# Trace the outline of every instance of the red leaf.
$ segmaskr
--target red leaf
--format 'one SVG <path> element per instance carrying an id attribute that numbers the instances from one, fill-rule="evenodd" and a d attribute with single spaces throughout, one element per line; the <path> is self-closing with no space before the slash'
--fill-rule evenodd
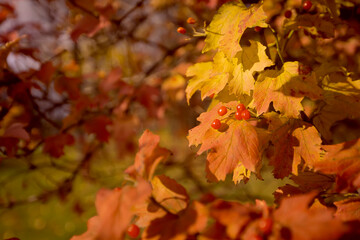
<path id="1" fill-rule="evenodd" d="M 89 34 L 94 33 L 95 30 L 99 23 L 99 21 L 97 18 L 90 15 L 86 15 L 79 21 L 73 30 L 70 35 L 72 40 L 74 41 L 78 41 L 77 40 L 81 34 Z"/>
<path id="2" fill-rule="evenodd" d="M 61 157 L 64 153 L 64 147 L 67 145 L 73 145 L 75 142 L 75 138 L 71 135 L 67 133 L 64 133 L 49 137 L 47 137 L 44 141 L 43 153 L 47 153 L 51 156 L 57 158 Z"/>
<path id="3" fill-rule="evenodd" d="M 6 149 L 6 153 L 9 157 L 13 157 L 15 155 L 18 148 L 17 143 L 18 145 L 19 139 L 15 138 L 0 137 L 0 146 L 4 146 Z M 1 158 L 0 160 L 1 162 Z"/>
<path id="4" fill-rule="evenodd" d="M 2 137 L 8 137 L 20 139 L 27 141 L 31 140 L 30 139 L 30 137 L 28 133 L 24 128 L 26 125 L 27 124 L 17 122 L 10 125 L 10 126 L 6 128 L 5 132 Z"/>
<path id="5" fill-rule="evenodd" d="M 54 74 L 56 70 L 57 69 L 53 66 L 52 62 L 46 62 L 42 64 L 40 69 L 36 74 L 37 78 L 46 85 L 48 86 L 52 79 L 52 77 Z"/>
<path id="6" fill-rule="evenodd" d="M 70 99 L 75 100 L 79 98 L 80 97 L 79 86 L 82 80 L 81 78 L 71 77 L 61 77 L 55 80 L 55 88 L 57 92 L 61 94 L 64 92 L 65 92 L 69 95 Z"/>
<path id="7" fill-rule="evenodd" d="M 162 161 L 166 160 L 170 154 L 170 151 L 164 148 L 159 147 L 160 137 L 154 134 L 148 130 L 146 130 L 142 135 L 139 140 L 139 150 L 136 155 L 134 164 L 126 169 L 125 172 L 135 179 L 139 176 L 150 181 L 152 178 L 155 170 L 158 164 Z"/>
<path id="8" fill-rule="evenodd" d="M 121 82 L 122 73 L 122 69 L 120 68 L 116 68 L 112 70 L 104 80 L 102 80 L 99 86 L 102 91 L 106 93 L 117 88 L 118 88 L 124 84 L 128 85 L 122 81 Z"/>
<path id="9" fill-rule="evenodd" d="M 161 94 L 161 92 L 159 88 L 151 86 L 145 84 L 140 87 L 137 91 L 137 96 L 136 98 L 139 103 L 145 107 L 150 117 L 154 117 L 159 118 L 163 117 L 164 112 L 163 101 Z"/>
<path id="10" fill-rule="evenodd" d="M 84 127 L 87 133 L 92 134 L 90 133 L 94 133 L 99 141 L 104 142 L 108 142 L 108 141 L 110 134 L 107 128 L 107 126 L 112 124 L 112 121 L 107 116 L 103 115 L 100 115 L 88 120 L 85 122 Z"/>

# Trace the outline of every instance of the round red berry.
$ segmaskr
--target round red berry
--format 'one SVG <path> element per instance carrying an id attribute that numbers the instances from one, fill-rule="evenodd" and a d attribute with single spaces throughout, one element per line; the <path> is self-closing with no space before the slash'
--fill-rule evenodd
<path id="1" fill-rule="evenodd" d="M 236 105 L 238 106 L 236 107 L 238 112 L 240 112 L 246 109 L 245 105 L 240 103 L 241 104 Z"/>
<path id="2" fill-rule="evenodd" d="M 241 113 L 242 112 L 237 111 L 235 114 L 235 118 L 238 120 L 242 120 Z"/>
<path id="3" fill-rule="evenodd" d="M 219 119 L 215 119 L 212 123 L 211 126 L 215 129 L 219 129 L 221 127 L 221 123 Z"/>
<path id="4" fill-rule="evenodd" d="M 227 112 L 227 108 L 225 106 L 221 106 L 218 110 L 218 114 L 221 116 L 225 115 Z"/>
<path id="5" fill-rule="evenodd" d="M 310 10 L 312 6 L 312 2 L 308 0 L 303 3 L 303 8 L 305 11 L 309 11 Z"/>
<path id="6" fill-rule="evenodd" d="M 287 10 L 286 12 L 285 10 L 284 16 L 289 19 L 290 17 L 291 19 L 292 13 L 290 10 Z"/>
<path id="7" fill-rule="evenodd" d="M 258 26 L 256 26 L 255 29 L 256 32 L 260 32 L 262 28 Z"/>
<path id="8" fill-rule="evenodd" d="M 181 34 L 185 34 L 186 33 L 186 29 L 182 27 L 178 27 L 177 30 L 177 32 Z"/>
<path id="9" fill-rule="evenodd" d="M 249 111 L 248 110 L 244 110 L 240 112 L 241 118 L 245 120 L 251 119 L 250 118 L 251 116 Z"/>
<path id="10" fill-rule="evenodd" d="M 264 218 L 260 219 L 260 220 L 258 225 L 261 232 L 266 235 L 270 234 L 272 230 L 273 224 L 273 220 L 270 218 Z"/>
<path id="11" fill-rule="evenodd" d="M 190 17 L 187 19 L 187 23 L 190 24 L 195 24 L 196 22 L 196 20 L 194 18 Z"/>
<path id="12" fill-rule="evenodd" d="M 135 224 L 131 224 L 128 228 L 127 230 L 127 234 L 132 238 L 134 238 L 138 237 L 138 236 L 140 232 L 140 231 L 139 227 Z"/>

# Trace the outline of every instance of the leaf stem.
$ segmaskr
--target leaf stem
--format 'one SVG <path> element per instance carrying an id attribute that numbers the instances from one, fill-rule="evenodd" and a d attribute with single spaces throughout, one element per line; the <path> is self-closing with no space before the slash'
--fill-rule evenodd
<path id="1" fill-rule="evenodd" d="M 294 30 L 291 30 L 288 34 L 283 45 L 281 49 L 281 53 L 283 53 L 289 41 L 293 35 L 294 34 Z"/>
<path id="2" fill-rule="evenodd" d="M 280 59 L 282 63 L 283 65 L 284 63 L 284 62 L 283 58 L 281 54 L 279 43 L 276 32 L 269 24 L 269 27 L 273 34 L 275 38 L 276 48 Z"/>

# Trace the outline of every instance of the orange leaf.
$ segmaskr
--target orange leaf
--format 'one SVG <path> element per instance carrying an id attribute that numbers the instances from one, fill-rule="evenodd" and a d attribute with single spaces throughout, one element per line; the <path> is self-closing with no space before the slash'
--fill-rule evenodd
<path id="1" fill-rule="evenodd" d="M 328 174 L 336 174 L 336 185 L 337 191 L 353 191 L 360 188 L 360 160 L 359 162 L 360 154 L 360 139 L 350 141 L 334 145 L 323 145 L 322 148 L 327 152 L 323 160 L 316 162 L 314 166 L 315 170 Z"/>
<path id="2" fill-rule="evenodd" d="M 158 164 L 162 161 L 166 160 L 170 154 L 170 151 L 164 148 L 159 147 L 160 137 L 154 134 L 148 130 L 145 131 L 139 140 L 139 150 L 136 155 L 134 164 L 126 169 L 125 173 L 129 174 L 132 178 L 136 179 L 136 176 L 140 176 L 147 180 L 151 180 L 153 176 L 155 170 Z"/>
<path id="3" fill-rule="evenodd" d="M 190 130 L 188 138 L 191 145 L 202 145 L 198 152 L 198 155 L 205 151 L 209 150 L 207 161 L 207 178 L 211 181 L 215 181 L 224 180 L 227 174 L 232 172 L 243 165 L 249 171 L 257 172 L 259 169 L 261 158 L 260 142 L 259 137 L 264 135 L 257 132 L 255 127 L 245 120 L 237 121 L 233 115 L 235 111 L 238 102 L 234 101 L 225 104 L 220 103 L 206 113 L 202 113 L 198 119 L 201 123 L 196 127 Z M 221 128 L 218 130 L 211 128 L 211 122 L 216 118 L 223 119 Z M 221 105 L 223 105 L 228 108 L 228 113 L 221 117 L 219 117 L 217 111 Z M 236 182 L 240 181 L 242 177 L 239 175 L 233 180 Z"/>
<path id="4" fill-rule="evenodd" d="M 340 201 L 333 203 L 336 205 L 337 209 L 335 215 L 335 216 L 343 221 L 360 221 L 360 197 L 354 197 L 356 198 L 351 198 Z"/>
<path id="5" fill-rule="evenodd" d="M 187 236 L 196 234 L 203 230 L 206 226 L 208 218 L 207 217 L 207 211 L 206 207 L 202 204 L 195 201 L 183 212 L 179 213 L 178 215 L 174 215 L 169 213 L 161 218 L 154 219 L 146 229 L 143 234 L 142 239 L 146 240 L 149 239 L 153 240 L 182 239 L 187 239 Z"/>
<path id="6" fill-rule="evenodd" d="M 274 219 L 285 229 L 290 232 L 286 235 L 290 235 L 292 240 L 324 239 L 325 240 L 337 239 L 347 231 L 347 227 L 340 221 L 333 217 L 333 213 L 330 209 L 318 208 L 309 208 L 309 205 L 317 194 L 315 191 L 307 194 L 294 196 L 295 197 L 286 198 L 282 200 L 279 208 L 274 211 Z"/>
<path id="7" fill-rule="evenodd" d="M 96 202 L 96 207 L 98 215 L 88 220 L 88 231 L 81 235 L 71 238 L 71 240 L 102 240 L 117 239 L 121 240 L 124 239 L 125 233 L 133 217 L 135 205 L 136 206 L 143 203 L 148 200 L 151 193 L 151 187 L 149 183 L 143 180 L 137 182 L 136 187 L 126 186 L 122 189 L 116 189 L 112 190 L 102 189 L 97 193 Z"/>
<path id="8" fill-rule="evenodd" d="M 168 211 L 173 214 L 176 214 L 183 210 L 187 208 L 189 200 L 189 197 L 184 187 L 183 187 L 174 180 L 164 175 L 160 175 L 153 178 L 151 182 L 153 189 L 152 194 L 157 203 L 164 207 Z"/>

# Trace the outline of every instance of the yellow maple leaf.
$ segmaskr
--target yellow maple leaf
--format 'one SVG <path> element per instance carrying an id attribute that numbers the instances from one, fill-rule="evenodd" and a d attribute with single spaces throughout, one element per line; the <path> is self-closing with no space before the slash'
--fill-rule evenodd
<path id="1" fill-rule="evenodd" d="M 210 62 L 198 63 L 188 68 L 186 75 L 188 77 L 193 77 L 190 80 L 186 89 L 186 95 L 188 103 L 193 94 L 198 90 L 202 91 L 201 92 L 201 98 L 203 99 L 208 96 L 219 93 L 227 84 L 231 73 L 233 71 L 234 63 L 227 60 L 222 52 L 218 52 L 214 57 L 214 61 Z"/>
<path id="2" fill-rule="evenodd" d="M 261 4 L 255 4 L 248 8 L 240 1 L 235 2 L 231 2 L 222 6 L 219 10 L 206 30 L 205 46 L 203 50 L 203 53 L 213 49 L 223 51 L 227 57 L 232 58 L 242 49 L 239 42 L 243 34 L 247 28 L 252 28 L 257 26 L 265 28 L 269 25 L 265 21 L 267 17 Z"/>
<path id="3" fill-rule="evenodd" d="M 274 64 L 268 57 L 265 52 L 266 47 L 257 41 L 250 40 L 250 46 L 246 46 L 236 55 L 238 63 L 234 69 L 233 74 L 234 77 L 229 81 L 229 85 L 230 93 L 240 96 L 244 94 L 250 95 L 250 91 L 254 89 L 255 80 L 253 76 L 254 72 L 259 72 L 270 66 Z"/>
<path id="4" fill-rule="evenodd" d="M 261 114 L 267 111 L 270 103 L 273 102 L 274 109 L 278 111 L 288 117 L 298 118 L 299 112 L 303 109 L 301 102 L 304 98 L 304 96 L 308 96 L 314 99 L 320 99 L 322 96 L 322 89 L 313 81 L 304 81 L 300 79 L 298 71 L 299 63 L 297 62 L 285 62 L 281 70 L 280 71 L 274 70 L 268 70 L 259 75 L 257 82 L 255 84 L 254 94 L 253 95 L 254 101 L 253 103 L 259 114 Z"/>

